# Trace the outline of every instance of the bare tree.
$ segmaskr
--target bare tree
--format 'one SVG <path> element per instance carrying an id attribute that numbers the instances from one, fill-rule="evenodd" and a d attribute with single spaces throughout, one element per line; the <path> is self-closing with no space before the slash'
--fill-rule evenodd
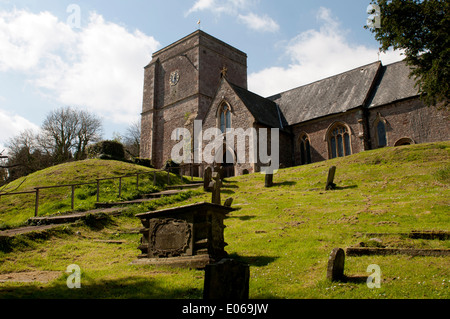
<path id="1" fill-rule="evenodd" d="M 42 169 L 51 165 L 52 161 L 52 157 L 47 154 L 43 154 L 37 142 L 37 134 L 31 130 L 25 130 L 16 136 L 10 139 L 7 144 L 8 150 L 8 160 L 4 163 L 3 168 L 7 169 L 7 176 L 9 180 L 12 180 L 29 174 L 35 171 Z"/>
<path id="2" fill-rule="evenodd" d="M 102 130 L 102 124 L 100 120 L 92 114 L 85 111 L 81 111 L 75 110 L 70 107 L 63 107 L 49 113 L 42 126 L 42 133 L 39 138 L 39 143 L 47 152 L 51 152 L 54 157 L 56 164 L 72 159 L 75 154 L 75 159 L 84 159 L 86 155 L 86 148 L 89 143 L 99 140 Z"/>
<path id="3" fill-rule="evenodd" d="M 79 119 L 75 110 L 69 107 L 64 108 L 60 108 L 49 113 L 42 126 L 42 134 L 40 137 L 40 145 L 47 150 L 52 152 L 55 159 L 56 163 L 61 163 L 68 160 L 72 157 L 71 150 L 73 146 L 77 131 L 77 128 L 79 124 Z"/>
<path id="4" fill-rule="evenodd" d="M 100 119 L 89 113 L 85 111 L 78 111 L 79 122 L 78 129 L 76 133 L 75 148 L 75 159 L 78 160 L 85 159 L 87 156 L 87 147 L 89 143 L 96 142 L 100 141 L 101 137 L 102 129 L 102 124 Z"/>
<path id="5" fill-rule="evenodd" d="M 133 157 L 139 157 L 140 151 L 140 147 L 141 127 L 141 123 L 139 119 L 138 121 L 131 123 L 129 127 L 128 127 L 126 131 L 126 135 L 124 137 L 124 145 L 126 149 L 127 152 Z"/>

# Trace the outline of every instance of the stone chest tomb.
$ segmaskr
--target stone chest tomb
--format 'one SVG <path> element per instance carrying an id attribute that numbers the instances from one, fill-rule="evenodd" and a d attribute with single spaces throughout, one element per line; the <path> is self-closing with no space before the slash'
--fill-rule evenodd
<path id="1" fill-rule="evenodd" d="M 166 265 L 178 267 L 203 268 L 208 264 L 216 262 L 227 256 L 227 252 L 223 248 L 227 245 L 224 240 L 224 219 L 228 213 L 234 210 L 233 208 L 207 203 L 198 203 L 190 205 L 152 212 L 144 213 L 136 215 L 141 221 L 144 228 L 140 231 L 142 234 L 141 243 L 139 247 L 142 253 L 134 263 L 142 264 L 149 264 Z"/>

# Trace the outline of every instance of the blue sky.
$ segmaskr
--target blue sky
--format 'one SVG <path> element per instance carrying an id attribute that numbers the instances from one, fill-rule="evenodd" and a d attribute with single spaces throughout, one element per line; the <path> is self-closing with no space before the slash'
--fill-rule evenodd
<path id="1" fill-rule="evenodd" d="M 68 105 L 89 110 L 102 118 L 104 125 L 104 139 L 112 138 L 114 133 L 123 134 L 131 123 L 138 120 L 142 102 L 143 68 L 150 60 L 153 52 L 195 31 L 199 19 L 201 29 L 247 53 L 249 89 L 265 97 L 376 61 L 379 46 L 371 32 L 363 28 L 369 15 L 365 12 L 371 0 L 279 0 L 275 1 L 263 0 L 107 0 L 0 0 L 0 153 L 10 137 L 26 129 L 37 129 L 51 110 Z M 403 59 L 399 52 L 389 52 L 380 56 L 385 65 Z"/>

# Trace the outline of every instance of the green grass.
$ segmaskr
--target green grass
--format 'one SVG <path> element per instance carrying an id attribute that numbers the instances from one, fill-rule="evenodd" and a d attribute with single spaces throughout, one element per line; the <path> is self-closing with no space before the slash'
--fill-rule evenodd
<path id="1" fill-rule="evenodd" d="M 226 250 L 232 257 L 250 264 L 250 298 L 337 298 L 341 299 L 362 298 L 450 298 L 450 273 L 448 257 L 370 256 L 346 257 L 345 274 L 349 276 L 368 276 L 367 267 L 372 264 L 380 265 L 382 273 L 381 289 L 369 289 L 363 280 L 337 283 L 326 280 L 327 258 L 333 248 L 366 245 L 371 237 L 379 237 L 387 247 L 450 248 L 449 240 L 410 239 L 400 234 L 414 230 L 433 230 L 450 231 L 449 193 L 450 142 L 444 142 L 370 151 L 343 158 L 281 170 L 274 177 L 275 187 L 264 189 L 264 175 L 256 174 L 227 179 L 222 190 L 222 199 L 234 197 L 233 207 L 238 208 L 226 219 L 225 240 L 228 244 Z M 95 230 L 82 223 L 70 226 L 31 238 L 24 236 L 6 251 L 0 252 L 0 274 L 31 270 L 48 270 L 61 271 L 61 278 L 47 284 L 0 283 L 0 297 L 8 298 L 201 298 L 204 273 L 200 271 L 129 265 L 139 254 L 140 234 L 126 234 L 126 230 L 141 228 L 140 222 L 132 214 L 168 207 L 210 200 L 210 194 L 196 191 L 185 198 L 163 199 L 158 203 L 149 203 L 133 207 L 128 215 L 115 218 L 101 230 Z M 82 290 L 67 289 L 65 269 L 69 264 L 78 264 L 82 270 Z M 338 187 L 332 191 L 324 191 L 328 168 L 333 165 L 337 166 L 335 181 Z M 111 239 L 125 241 L 122 245 L 99 243 L 96 239 Z M 366 236 L 365 233 L 390 233 L 390 236 Z"/>
<path id="2" fill-rule="evenodd" d="M 80 161 L 68 163 L 48 168 L 19 179 L 1 188 L 1 192 L 20 192 L 33 191 L 35 187 L 39 187 L 96 182 L 96 179 L 124 176 L 139 173 L 151 173 L 140 176 L 138 191 L 136 187 L 136 177 L 123 178 L 122 183 L 122 190 L 121 197 L 118 197 L 119 179 L 100 181 L 100 202 L 107 202 L 137 199 L 142 194 L 147 194 L 162 190 L 167 181 L 167 173 L 158 172 L 156 182 L 153 186 L 153 169 L 117 161 L 93 160 Z M 35 194 L 30 194 L 4 196 L 0 197 L 0 230 L 24 225 L 29 218 L 34 216 Z M 53 215 L 71 211 L 71 187 L 41 189 L 40 193 L 39 216 Z M 94 209 L 97 196 L 97 184 L 90 184 L 76 187 L 75 192 L 74 210 L 83 211 Z M 179 176 L 171 174 L 170 180 L 171 184 L 178 184 L 182 181 Z"/>

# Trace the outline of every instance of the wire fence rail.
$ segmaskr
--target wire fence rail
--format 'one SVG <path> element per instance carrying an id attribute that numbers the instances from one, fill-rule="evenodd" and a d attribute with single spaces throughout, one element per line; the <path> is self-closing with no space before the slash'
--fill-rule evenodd
<path id="1" fill-rule="evenodd" d="M 34 217 L 39 217 L 40 191 L 45 189 L 64 188 L 71 188 L 71 209 L 74 210 L 75 204 L 75 191 L 76 187 L 87 185 L 96 185 L 96 199 L 97 203 L 100 202 L 100 182 L 108 180 L 119 180 L 118 191 L 118 197 L 120 198 L 122 194 L 122 180 L 125 178 L 129 178 L 136 177 L 136 190 L 139 191 L 139 180 L 140 176 L 153 174 L 153 185 L 156 185 L 157 177 L 157 173 L 167 172 L 167 184 L 170 185 L 170 172 L 176 170 L 180 172 L 180 176 L 182 176 L 180 168 L 167 168 L 163 170 L 156 170 L 149 172 L 143 172 L 115 177 L 99 178 L 94 181 L 90 182 L 67 184 L 61 185 L 47 186 L 43 186 L 35 187 L 34 190 L 19 192 L 15 192 L 7 193 L 9 192 L 0 193 L 0 201 L 3 196 L 10 196 L 26 194 L 35 194 L 35 208 Z"/>

